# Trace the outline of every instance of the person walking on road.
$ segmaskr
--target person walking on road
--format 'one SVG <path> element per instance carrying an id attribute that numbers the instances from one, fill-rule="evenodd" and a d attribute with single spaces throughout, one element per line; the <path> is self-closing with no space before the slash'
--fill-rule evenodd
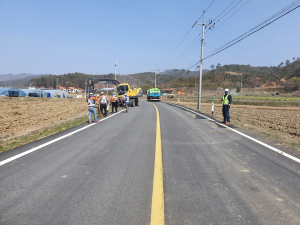
<path id="1" fill-rule="evenodd" d="M 127 95 L 127 93 L 125 93 L 123 97 L 123 103 L 125 104 L 126 112 L 127 114 L 129 110 L 130 99 Z"/>
<path id="2" fill-rule="evenodd" d="M 230 124 L 230 117 L 229 110 L 231 106 L 232 101 L 232 97 L 233 96 L 229 95 L 229 90 L 227 87 L 225 90 L 225 94 L 223 96 L 221 100 L 222 102 L 223 107 L 222 108 L 223 117 L 224 117 L 223 123 L 228 124 Z"/>
<path id="3" fill-rule="evenodd" d="M 94 116 L 95 123 L 99 122 L 99 120 L 97 120 L 97 116 L 95 106 L 98 99 L 98 97 L 94 97 L 93 93 L 90 93 L 90 94 L 87 100 L 88 104 L 88 110 L 89 114 L 88 116 L 89 124 L 91 124 L 92 123 L 91 118 L 91 114 L 95 115 Z"/>
<path id="4" fill-rule="evenodd" d="M 103 116 L 106 117 L 107 117 L 107 106 L 109 102 L 109 100 L 104 94 L 104 92 L 101 92 L 100 101 L 100 110 Z M 103 114 L 103 110 L 104 108 L 104 112 Z"/>
<path id="5" fill-rule="evenodd" d="M 116 95 L 114 93 L 110 99 L 110 100 L 112 107 L 112 113 L 114 113 L 114 108 L 116 113 L 117 112 L 117 108 L 118 104 Z"/>

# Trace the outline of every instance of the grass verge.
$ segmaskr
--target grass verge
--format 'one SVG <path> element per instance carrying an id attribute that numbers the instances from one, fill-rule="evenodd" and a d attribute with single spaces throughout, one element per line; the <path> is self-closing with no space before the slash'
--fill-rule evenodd
<path id="1" fill-rule="evenodd" d="M 54 127 L 48 128 L 43 129 L 30 134 L 7 141 L 3 142 L 0 143 L 0 153 L 20 146 L 29 143 L 49 136 L 71 128 L 86 122 L 87 120 L 88 122 L 88 118 L 87 116 L 83 116 L 83 117 L 64 123 Z"/>

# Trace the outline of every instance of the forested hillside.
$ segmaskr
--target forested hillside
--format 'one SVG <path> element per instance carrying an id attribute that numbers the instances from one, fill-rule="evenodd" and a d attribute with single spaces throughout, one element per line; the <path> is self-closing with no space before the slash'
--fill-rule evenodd
<path id="1" fill-rule="evenodd" d="M 206 70 L 203 73 L 202 86 L 212 88 L 222 87 L 235 88 L 239 91 L 242 82 L 242 86 L 251 88 L 258 87 L 284 86 L 287 91 L 294 91 L 299 89 L 300 85 L 300 58 L 293 58 L 293 62 L 287 60 L 275 67 L 253 67 L 249 65 L 223 65 L 218 64 L 216 68 L 212 65 L 210 71 Z M 90 75 L 78 72 L 61 75 L 49 75 L 38 78 L 31 79 L 31 84 L 38 87 L 55 88 L 57 80 L 60 86 L 81 88 L 84 89 L 85 82 L 89 79 L 95 77 L 110 78 L 114 78 L 115 74 L 95 75 Z M 199 71 L 173 70 L 169 70 L 156 74 L 156 84 L 160 87 L 171 87 L 175 88 L 186 87 L 194 87 L 198 85 L 199 81 Z M 140 73 L 125 75 L 117 75 L 117 81 L 129 83 L 134 87 L 141 86 L 148 89 L 154 86 L 155 80 L 155 76 L 154 72 L 143 72 L 145 73 Z"/>
<path id="2" fill-rule="evenodd" d="M 84 88 L 85 83 L 87 79 L 94 78 L 113 78 L 114 80 L 115 75 L 111 73 L 112 74 L 98 75 L 90 75 L 82 73 L 76 73 L 70 73 L 62 75 L 49 75 L 38 78 L 32 79 L 30 81 L 32 84 L 38 87 L 43 87 L 48 88 L 55 87 L 57 80 L 59 85 L 65 87 L 70 86 L 78 88 Z M 145 73 L 140 73 L 125 75 L 117 75 L 117 79 L 120 82 L 127 82 L 134 86 L 138 86 L 145 85 L 154 86 L 155 80 L 155 72 L 143 72 Z M 172 70 L 171 70 L 156 74 L 156 83 L 161 86 L 164 84 L 180 77 L 193 77 L 198 75 L 199 71 Z"/>
<path id="3" fill-rule="evenodd" d="M 224 87 L 235 88 L 239 91 L 242 81 L 242 86 L 251 88 L 260 87 L 264 87 L 281 86 L 285 87 L 286 91 L 294 91 L 299 90 L 300 86 L 300 58 L 294 59 L 293 63 L 287 60 L 285 64 L 281 63 L 276 67 L 253 67 L 249 65 L 226 65 L 222 66 L 218 64 L 215 70 L 213 65 L 212 70 L 205 74 L 202 79 L 202 86 L 211 88 Z M 199 83 L 199 77 L 195 77 L 193 78 L 180 78 L 170 81 L 163 86 L 172 87 L 193 87 Z"/>

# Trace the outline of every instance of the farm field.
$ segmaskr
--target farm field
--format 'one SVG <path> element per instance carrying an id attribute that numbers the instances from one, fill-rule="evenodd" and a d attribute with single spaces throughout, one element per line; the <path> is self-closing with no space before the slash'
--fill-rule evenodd
<path id="1" fill-rule="evenodd" d="M 12 139 L 46 129 L 47 128 L 54 127 L 71 120 L 87 115 L 87 104 L 84 98 L 50 98 L 52 99 L 44 98 L 32 98 L 22 97 L 16 98 L 0 97 L 0 145 L 5 142 Z"/>
<path id="2" fill-rule="evenodd" d="M 234 99 L 233 102 L 234 108 L 230 108 L 231 124 L 236 125 L 243 127 L 256 133 L 261 134 L 268 138 L 270 138 L 280 143 L 298 150 L 300 150 L 300 107 L 274 107 L 270 106 L 250 105 L 234 105 Z M 201 103 L 201 112 L 202 112 L 215 118 L 221 122 L 223 120 L 222 111 L 222 105 L 214 103 L 214 114 L 212 115 L 211 103 Z M 181 98 L 180 105 L 185 106 L 192 109 L 197 109 L 197 102 L 186 101 Z M 165 98 L 164 101 L 175 103 L 178 103 L 178 97 L 173 99 L 169 99 Z"/>

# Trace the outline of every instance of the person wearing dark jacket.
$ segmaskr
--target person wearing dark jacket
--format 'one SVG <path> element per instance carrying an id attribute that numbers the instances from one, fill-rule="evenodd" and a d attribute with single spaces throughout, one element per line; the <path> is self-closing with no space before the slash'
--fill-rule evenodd
<path id="1" fill-rule="evenodd" d="M 224 118 L 223 123 L 228 124 L 230 124 L 230 117 L 229 110 L 231 106 L 232 101 L 232 97 L 233 96 L 229 95 L 229 90 L 227 87 L 225 90 L 225 94 L 223 96 L 221 100 L 222 102 L 222 106 L 223 104 L 222 109 L 223 116 Z"/>

